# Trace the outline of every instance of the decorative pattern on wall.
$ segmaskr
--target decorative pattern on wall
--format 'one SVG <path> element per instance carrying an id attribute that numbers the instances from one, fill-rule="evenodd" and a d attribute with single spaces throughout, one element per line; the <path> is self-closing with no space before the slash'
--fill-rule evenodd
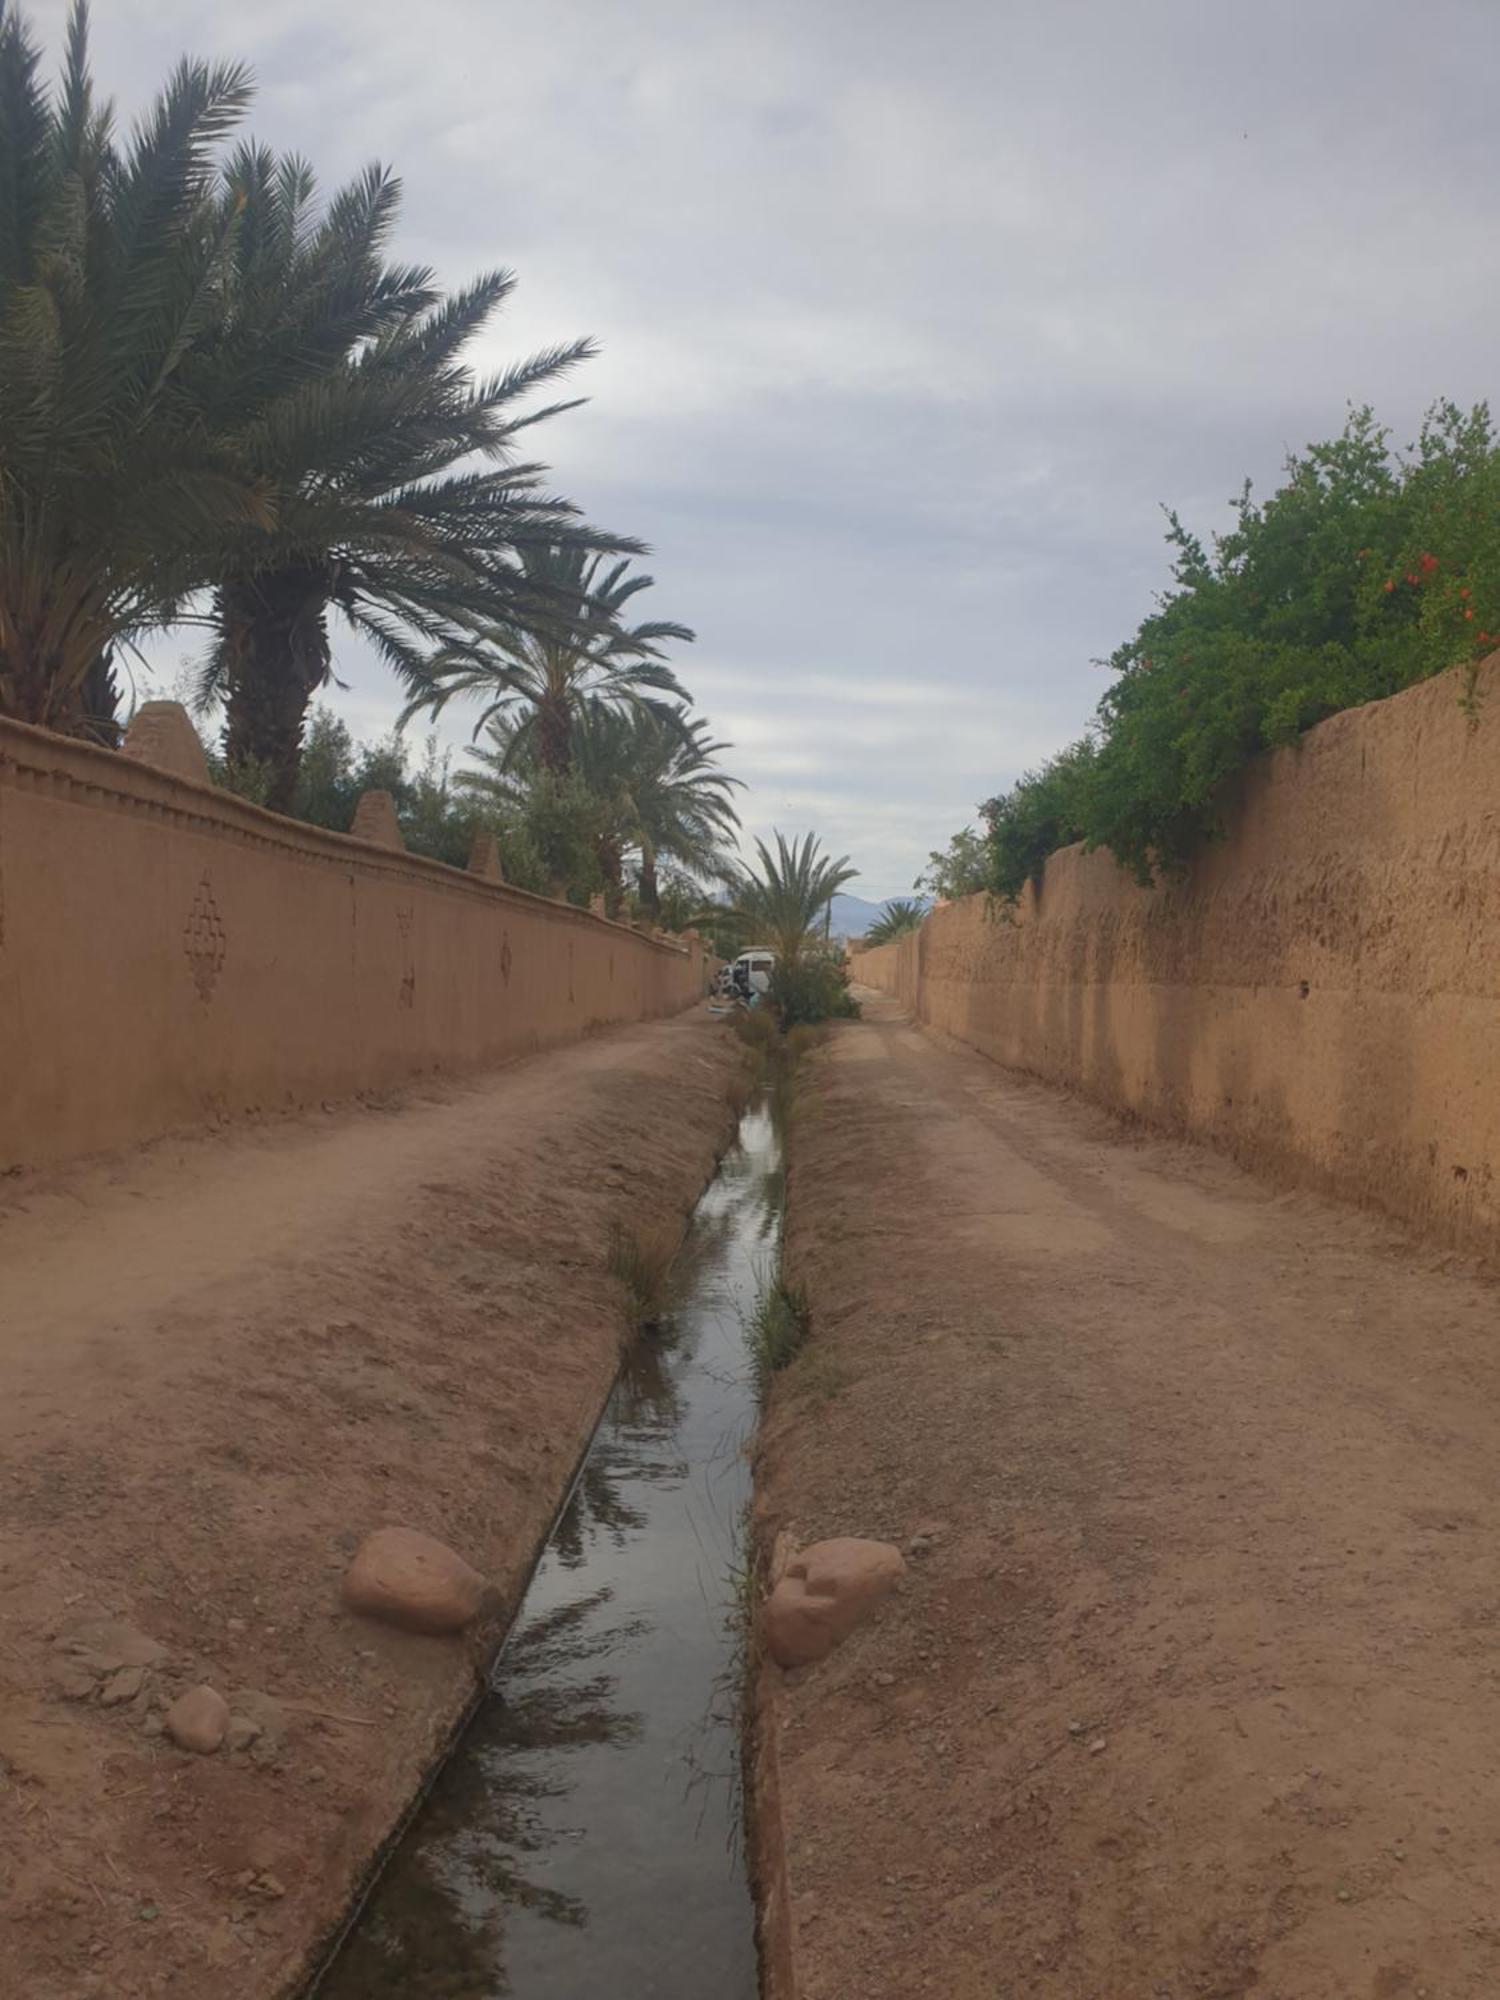
<path id="1" fill-rule="evenodd" d="M 699 969 L 693 948 L 649 941 L 567 905 L 434 861 L 301 823 L 121 753 L 0 718 L 0 820 L 5 906 L 0 966 L 0 1039 L 25 1031 L 26 1059 L 0 1063 L 0 1174 L 109 1150 L 272 1104 L 301 1107 L 390 1086 L 419 1073 L 475 1071 L 571 1040 L 584 1020 L 633 1022 L 676 1014 L 697 999 Z M 571 939 L 574 1003 L 566 1000 Z"/>
<path id="2" fill-rule="evenodd" d="M 204 872 L 190 909 L 184 932 L 184 951 L 200 1000 L 206 1004 L 211 1000 L 225 961 L 227 946 L 227 936 L 222 918 L 213 895 L 209 874 Z"/>

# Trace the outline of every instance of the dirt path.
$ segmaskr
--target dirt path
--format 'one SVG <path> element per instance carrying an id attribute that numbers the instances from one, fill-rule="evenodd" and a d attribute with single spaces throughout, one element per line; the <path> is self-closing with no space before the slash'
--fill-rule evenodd
<path id="1" fill-rule="evenodd" d="M 731 1127 L 725 1085 L 742 1060 L 734 1042 L 702 1017 L 608 1034 L 471 1084 L 322 1118 L 244 1127 L 40 1180 L 0 1180 L 0 1956 L 0 1992 L 35 2000 L 260 1999 L 290 1990 L 468 1698 L 478 1653 L 495 1639 L 499 1615 L 471 1642 L 408 1638 L 347 1617 L 337 1603 L 339 1576 L 360 1535 L 387 1521 L 416 1525 L 456 1545 L 513 1597 L 610 1384 L 621 1343 L 621 1303 L 604 1267 L 611 1225 L 686 1214 Z M 206 1678 L 264 1730 L 253 1746 L 201 1760 L 174 1750 L 155 1733 L 163 1699 Z M 167 1650 L 136 1687 L 128 1676 L 133 1639 Z"/>
<path id="2" fill-rule="evenodd" d="M 1364 1216 L 1261 1186 L 1206 1152 L 1127 1138 L 1090 1108 L 1013 1079 L 966 1050 L 927 1038 L 877 1000 L 810 1063 L 791 1131 L 791 1271 L 810 1288 L 815 1338 L 776 1393 L 759 1463 L 762 1522 L 808 1539 L 836 1533 L 935 1538 L 891 1603 L 826 1663 L 774 1682 L 767 1718 L 783 1799 L 788 1929 L 798 2000 L 1003 2000 L 1216 2000 L 1491 1999 L 1500 1989 L 1500 1369 L 1495 1284 L 1413 1250 Z"/>

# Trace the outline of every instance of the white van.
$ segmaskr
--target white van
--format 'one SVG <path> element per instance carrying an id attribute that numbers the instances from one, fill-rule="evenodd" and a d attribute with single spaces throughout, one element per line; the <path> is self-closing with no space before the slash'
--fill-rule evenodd
<path id="1" fill-rule="evenodd" d="M 729 967 L 731 991 L 736 991 L 747 1001 L 752 994 L 763 997 L 768 991 L 776 960 L 774 953 L 763 949 L 753 949 L 742 952 Z"/>

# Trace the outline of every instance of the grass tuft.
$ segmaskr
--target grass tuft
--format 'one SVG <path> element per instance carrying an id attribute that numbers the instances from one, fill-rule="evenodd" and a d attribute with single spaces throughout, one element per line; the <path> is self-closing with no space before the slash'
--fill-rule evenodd
<path id="1" fill-rule="evenodd" d="M 608 1273 L 619 1282 L 624 1291 L 627 1323 L 633 1333 L 658 1328 L 667 1311 L 670 1298 L 670 1274 L 677 1247 L 677 1233 L 663 1226 L 639 1233 L 617 1223 L 611 1239 L 607 1262 Z"/>
<path id="2" fill-rule="evenodd" d="M 809 1307 L 804 1288 L 789 1285 L 780 1276 L 763 1289 L 746 1330 L 747 1345 L 760 1393 L 765 1395 L 772 1375 L 787 1367 L 802 1348 L 809 1332 Z"/>

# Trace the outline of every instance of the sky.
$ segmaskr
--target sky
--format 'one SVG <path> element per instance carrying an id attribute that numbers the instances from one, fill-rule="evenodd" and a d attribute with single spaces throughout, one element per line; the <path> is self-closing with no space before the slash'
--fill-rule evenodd
<path id="1" fill-rule="evenodd" d="M 475 354 L 486 367 L 582 333 L 603 347 L 577 381 L 589 404 L 533 433 L 564 491 L 596 522 L 651 543 L 649 611 L 697 630 L 678 667 L 743 777 L 746 833 L 811 830 L 861 870 L 854 891 L 876 900 L 908 891 L 923 861 L 997 791 L 1082 732 L 1106 681 L 1096 662 L 1130 634 L 1168 578 L 1162 504 L 1213 530 L 1245 476 L 1266 487 L 1289 451 L 1339 429 L 1349 402 L 1370 402 L 1403 444 L 1434 397 L 1488 397 L 1498 372 L 1499 0 L 923 0 L 553 0 L 544 8 L 501 0 L 94 1 L 96 71 L 131 114 L 181 51 L 250 60 L 260 83 L 250 130 L 311 158 L 326 189 L 378 157 L 404 177 L 402 253 L 456 283 L 499 263 L 518 272 L 518 295 Z M 359 735 L 380 735 L 400 707 L 390 676 L 343 637 L 337 705 Z M 55 51 L 64 7 L 30 10 Z"/>

